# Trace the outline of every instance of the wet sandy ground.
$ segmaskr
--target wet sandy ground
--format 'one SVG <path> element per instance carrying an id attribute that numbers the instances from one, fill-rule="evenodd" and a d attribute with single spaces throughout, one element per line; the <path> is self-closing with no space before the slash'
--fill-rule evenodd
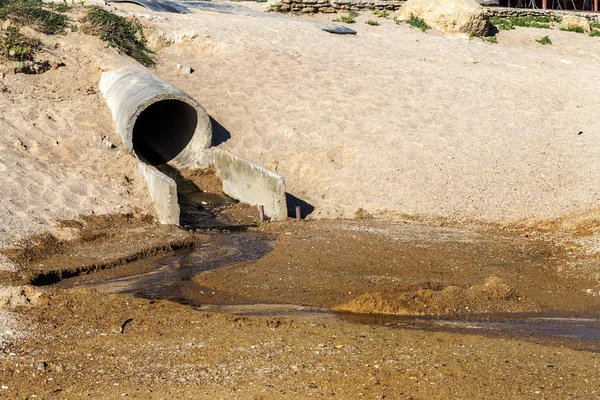
<path id="1" fill-rule="evenodd" d="M 490 232 L 426 226 L 408 222 L 395 224 L 372 221 L 326 221 L 305 223 L 266 224 L 248 235 L 270 245 L 253 254 L 258 258 L 276 240 L 275 249 L 261 258 L 198 273 L 191 281 L 186 275 L 181 288 L 202 286 L 204 293 L 194 293 L 193 302 L 201 308 L 169 301 L 99 293 L 91 288 L 60 289 L 54 286 L 38 288 L 42 293 L 30 296 L 34 305 L 17 310 L 28 324 L 29 336 L 5 344 L 0 379 L 6 398 L 118 398 L 385 398 L 595 398 L 600 395 L 597 371 L 600 357 L 592 347 L 574 340 L 548 339 L 541 335 L 514 335 L 500 329 L 477 332 L 482 320 L 499 322 L 498 313 L 525 311 L 537 316 L 578 315 L 594 320 L 599 300 L 585 291 L 596 283 L 566 274 L 570 255 L 552 241 L 527 238 L 513 232 Z M 223 246 L 220 253 L 193 256 L 183 250 L 61 282 L 58 286 L 93 285 L 106 288 L 120 280 L 129 293 L 140 276 L 151 276 L 169 269 L 184 274 L 186 257 L 209 264 L 223 258 L 238 261 L 234 246 Z M 366 305 L 376 312 L 401 311 L 409 317 L 378 317 L 356 323 L 325 310 L 365 307 L 365 299 L 376 299 Z M 235 243 L 242 236 L 232 233 L 198 239 L 198 250 L 223 240 Z M 280 304 L 279 312 L 271 306 L 257 306 L 252 303 Z M 418 314 L 441 314 L 436 319 Z M 242 303 L 248 306 L 218 306 Z"/>

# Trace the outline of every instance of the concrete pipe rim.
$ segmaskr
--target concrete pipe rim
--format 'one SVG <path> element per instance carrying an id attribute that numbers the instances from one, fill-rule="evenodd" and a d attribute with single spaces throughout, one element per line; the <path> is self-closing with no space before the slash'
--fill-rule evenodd
<path id="1" fill-rule="evenodd" d="M 135 114 L 131 116 L 130 123 L 132 150 L 141 161 L 147 164 L 155 166 L 165 164 L 171 161 L 181 154 L 194 139 L 199 127 L 201 115 L 205 113 L 202 107 L 191 98 L 187 96 L 169 94 L 150 97 L 138 106 Z"/>

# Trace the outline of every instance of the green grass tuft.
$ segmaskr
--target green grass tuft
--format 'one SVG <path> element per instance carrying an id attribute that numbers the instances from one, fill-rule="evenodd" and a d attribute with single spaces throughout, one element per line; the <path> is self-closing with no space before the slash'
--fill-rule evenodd
<path id="1" fill-rule="evenodd" d="M 31 26 L 36 30 L 47 34 L 62 33 L 68 25 L 69 20 L 64 13 L 70 9 L 66 4 L 45 3 L 40 0 L 0 0 L 0 20 L 11 20 L 14 24 Z"/>
<path id="2" fill-rule="evenodd" d="M 377 16 L 381 18 L 386 18 L 389 16 L 389 12 L 386 10 L 380 10 L 374 9 L 372 12 L 372 14 Z"/>
<path id="3" fill-rule="evenodd" d="M 541 44 L 544 45 L 552 45 L 552 41 L 551 40 L 548 36 L 545 36 L 540 39 L 537 39 L 536 42 Z"/>
<path id="4" fill-rule="evenodd" d="M 357 21 L 354 19 L 360 15 L 357 12 L 353 11 L 349 11 L 348 15 L 346 16 L 342 16 L 339 18 L 332 20 L 335 22 L 339 22 L 346 23 L 351 24 L 349 23 L 354 23 Z"/>
<path id="5" fill-rule="evenodd" d="M 594 37 L 599 37 L 600 35 L 600 31 L 594 29 L 589 35 L 589 36 Z"/>
<path id="6" fill-rule="evenodd" d="M 153 55 L 153 51 L 147 46 L 147 42 L 141 24 L 134 20 L 129 20 L 97 6 L 93 6 L 88 11 L 85 21 L 89 26 L 86 33 L 95 34 L 99 34 L 101 40 L 105 41 L 110 46 L 115 48 L 133 58 L 145 66 L 153 66 L 156 62 Z"/>
<path id="7" fill-rule="evenodd" d="M 565 28 L 561 27 L 560 30 L 563 31 L 573 32 L 580 33 L 584 33 L 584 29 L 583 28 L 579 26 L 576 26 L 574 27 Z"/>
<path id="8" fill-rule="evenodd" d="M 427 30 L 431 29 L 422 18 L 416 17 L 415 16 L 411 14 L 411 18 L 407 20 L 406 19 L 406 23 L 423 31 L 424 32 Z"/>
<path id="9" fill-rule="evenodd" d="M 380 25 L 379 22 L 373 20 L 369 20 L 365 22 L 367 24 L 373 26 L 378 26 Z"/>
<path id="10" fill-rule="evenodd" d="M 550 17 L 541 16 L 539 17 L 515 17 L 507 18 L 495 17 L 490 19 L 490 23 L 495 26 L 500 30 L 511 30 L 515 27 L 524 27 L 544 29 L 550 29 L 550 23 L 556 21 Z"/>
<path id="11" fill-rule="evenodd" d="M 490 36 L 488 37 L 482 38 L 482 40 L 492 44 L 498 44 L 498 41 L 496 36 Z"/>

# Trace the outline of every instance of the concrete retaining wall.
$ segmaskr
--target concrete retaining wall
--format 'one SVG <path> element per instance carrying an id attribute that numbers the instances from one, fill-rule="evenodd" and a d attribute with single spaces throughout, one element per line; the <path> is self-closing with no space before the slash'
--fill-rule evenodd
<path id="1" fill-rule="evenodd" d="M 211 160 L 216 170 L 218 177 L 222 180 L 223 192 L 233 198 L 247 204 L 264 206 L 265 215 L 273 220 L 284 220 L 287 216 L 287 212 L 285 192 L 285 185 L 283 177 L 263 167 L 256 165 L 217 148 L 211 148 Z"/>
<path id="2" fill-rule="evenodd" d="M 179 225 L 180 214 L 180 210 L 178 202 L 176 182 L 165 174 L 154 167 L 142 162 L 138 162 L 138 169 L 146 180 L 148 189 L 154 204 L 158 219 L 161 224 L 172 224 Z"/>

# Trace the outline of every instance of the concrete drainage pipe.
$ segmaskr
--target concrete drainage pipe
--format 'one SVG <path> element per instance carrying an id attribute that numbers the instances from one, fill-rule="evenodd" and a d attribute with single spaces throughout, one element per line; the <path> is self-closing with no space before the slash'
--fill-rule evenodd
<path id="1" fill-rule="evenodd" d="M 212 131 L 210 119 L 201 105 L 184 92 L 146 69 L 135 67 L 126 67 L 103 73 L 100 82 L 100 88 L 111 110 L 116 127 L 126 148 L 135 154 L 142 161 L 151 165 L 159 165 L 172 161 L 177 165 L 184 167 L 195 167 L 199 161 L 199 155 L 211 145 Z"/>

